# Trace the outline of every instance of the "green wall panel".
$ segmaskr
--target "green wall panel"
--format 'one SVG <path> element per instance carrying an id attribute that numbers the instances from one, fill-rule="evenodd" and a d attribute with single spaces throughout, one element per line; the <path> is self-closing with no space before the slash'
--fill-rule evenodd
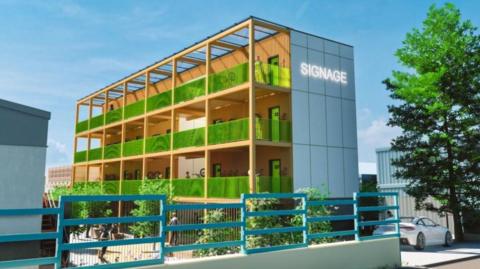
<path id="1" fill-rule="evenodd" d="M 89 120 L 83 120 L 85 121 L 81 121 L 76 124 L 76 128 L 75 129 L 76 133 L 82 132 L 88 130 L 89 126 Z"/>
<path id="2" fill-rule="evenodd" d="M 203 197 L 204 195 L 204 181 L 203 177 L 198 179 L 173 179 L 172 181 L 173 191 L 175 196 L 188 197 Z"/>
<path id="3" fill-rule="evenodd" d="M 255 64 L 255 81 L 259 83 L 266 84 L 274 86 L 278 86 L 287 88 L 291 88 L 291 73 L 289 68 L 279 67 L 257 61 Z M 274 68 L 278 68 L 280 72 L 273 72 L 272 69 Z"/>
<path id="4" fill-rule="evenodd" d="M 90 124 L 89 129 L 93 129 L 104 125 L 104 114 L 90 118 Z"/>
<path id="5" fill-rule="evenodd" d="M 125 116 L 124 114 L 125 119 L 131 118 L 137 116 L 144 114 L 145 104 L 145 100 L 141 100 L 136 102 L 125 106 Z"/>
<path id="6" fill-rule="evenodd" d="M 120 153 L 121 149 L 121 145 L 119 142 L 118 144 L 114 144 L 106 146 L 105 145 L 104 152 L 104 159 L 106 159 L 119 158 L 121 154 Z"/>
<path id="7" fill-rule="evenodd" d="M 165 134 L 167 135 L 161 135 L 150 137 L 149 137 L 145 140 L 146 146 L 146 150 L 145 148 L 146 153 L 151 153 L 165 151 L 170 150 L 170 141 L 171 135 L 169 134 Z"/>
<path id="8" fill-rule="evenodd" d="M 249 135 L 248 132 L 248 118 L 240 119 L 227 122 L 220 123 L 209 125 L 208 136 L 208 144 L 218 144 L 230 142 L 248 140 Z"/>
<path id="9" fill-rule="evenodd" d="M 80 152 L 75 152 L 74 157 L 74 162 L 76 163 L 81 162 L 85 162 L 87 159 L 87 151 L 78 151 Z"/>
<path id="10" fill-rule="evenodd" d="M 205 95 L 205 78 L 201 77 L 188 82 L 181 85 L 175 88 L 174 100 L 175 104 L 186 101 L 194 99 L 196 97 L 200 96 Z"/>
<path id="11" fill-rule="evenodd" d="M 105 124 L 109 124 L 115 122 L 120 121 L 122 118 L 123 109 L 122 108 L 118 108 L 118 109 L 113 110 L 106 113 L 105 116 Z"/>
<path id="12" fill-rule="evenodd" d="M 169 91 L 163 92 L 150 97 L 147 100 L 147 112 L 153 111 L 162 108 L 166 107 L 171 105 L 172 92 L 170 89 Z"/>
<path id="13" fill-rule="evenodd" d="M 208 92 L 213 93 L 221 91 L 244 83 L 248 81 L 248 63 L 244 63 L 236 66 L 211 75 L 209 77 L 209 83 Z"/>
<path id="14" fill-rule="evenodd" d="M 89 161 L 100 160 L 103 158 L 103 148 L 96 148 L 89 150 L 89 152 L 88 157 Z"/>
<path id="15" fill-rule="evenodd" d="M 188 130 L 174 133 L 173 146 L 174 149 L 189 147 L 198 146 L 203 146 L 205 143 L 205 128 L 200 128 L 192 129 Z"/>
<path id="16" fill-rule="evenodd" d="M 249 180 L 248 176 L 242 176 L 240 177 L 213 177 L 208 179 L 208 185 L 207 194 L 209 198 L 240 198 L 242 193 L 249 193 Z"/>
<path id="17" fill-rule="evenodd" d="M 139 139 L 130 141 L 124 143 L 123 148 L 123 156 L 132 156 L 139 155 L 143 154 L 143 146 L 144 140 L 142 139 Z"/>

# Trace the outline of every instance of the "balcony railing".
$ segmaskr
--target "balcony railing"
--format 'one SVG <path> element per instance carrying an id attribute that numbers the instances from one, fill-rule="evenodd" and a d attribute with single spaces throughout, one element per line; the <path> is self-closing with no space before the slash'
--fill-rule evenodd
<path id="1" fill-rule="evenodd" d="M 85 162 L 87 159 L 87 151 L 78 151 L 80 152 L 75 152 L 74 157 L 74 162 L 76 163 L 81 162 Z"/>
<path id="2" fill-rule="evenodd" d="M 171 150 L 170 149 L 170 141 L 171 137 L 171 134 L 161 135 L 149 137 L 145 140 L 146 145 L 145 148 L 145 153 L 152 153 Z"/>
<path id="3" fill-rule="evenodd" d="M 255 81 L 259 83 L 266 84 L 273 86 L 277 86 L 287 88 L 291 88 L 291 80 L 290 69 L 278 66 L 260 62 L 255 62 Z"/>
<path id="4" fill-rule="evenodd" d="M 179 178 L 175 178 L 177 179 L 172 179 L 172 182 L 173 192 L 175 196 L 184 197 L 203 197 L 204 195 L 204 180 L 203 178 L 187 179 Z"/>
<path id="5" fill-rule="evenodd" d="M 121 144 L 119 143 L 115 144 L 113 144 L 105 146 L 104 151 L 104 159 L 110 159 L 117 158 L 121 157 Z"/>
<path id="6" fill-rule="evenodd" d="M 89 120 L 85 120 L 78 122 L 76 125 L 75 132 L 78 133 L 85 131 L 89 129 Z"/>
<path id="7" fill-rule="evenodd" d="M 124 118 L 126 119 L 130 118 L 144 114 L 145 110 L 145 100 L 141 100 L 127 105 L 124 107 L 125 111 L 125 113 Z"/>
<path id="8" fill-rule="evenodd" d="M 190 147 L 202 146 L 205 145 L 205 129 L 206 128 L 202 127 L 201 128 L 197 128 L 178 132 L 174 133 L 173 144 L 173 149 L 176 149 Z"/>
<path id="9" fill-rule="evenodd" d="M 172 92 L 173 91 L 170 90 L 163 92 L 147 98 L 147 112 L 148 112 L 163 108 L 171 105 Z"/>
<path id="10" fill-rule="evenodd" d="M 136 139 L 138 140 L 134 140 L 126 142 L 123 145 L 123 156 L 125 157 L 139 155 L 143 154 L 143 147 L 144 139 Z"/>
<path id="11" fill-rule="evenodd" d="M 248 140 L 249 137 L 248 118 L 242 118 L 244 119 L 239 119 L 221 123 L 217 123 L 209 126 L 208 133 L 208 144 L 219 144 L 238 141 Z"/>
<path id="12" fill-rule="evenodd" d="M 213 93 L 221 91 L 226 89 L 231 88 L 244 83 L 248 81 L 249 78 L 248 73 L 248 63 L 244 63 L 236 66 L 210 75 L 209 78 L 209 83 L 208 92 Z"/>
<path id="13" fill-rule="evenodd" d="M 286 120 L 280 120 L 260 119 L 256 118 L 256 139 L 261 140 L 266 140 L 276 142 L 291 142 L 291 122 Z"/>
<path id="14" fill-rule="evenodd" d="M 199 77 L 201 78 L 198 78 L 183 84 L 175 88 L 174 101 L 175 104 L 187 101 L 203 95 L 205 95 L 205 86 L 206 82 L 204 77 Z"/>
<path id="15" fill-rule="evenodd" d="M 106 125 L 109 124 L 122 120 L 123 108 L 119 108 L 114 110 L 113 110 L 106 113 L 105 116 L 105 123 Z"/>
<path id="16" fill-rule="evenodd" d="M 102 115 L 95 116 L 90 119 L 89 128 L 89 129 L 93 129 L 104 125 L 105 115 L 102 114 Z"/>
<path id="17" fill-rule="evenodd" d="M 103 158 L 103 148 L 99 147 L 101 148 L 97 148 L 89 150 L 88 159 L 89 161 L 100 160 Z"/>
<path id="18" fill-rule="evenodd" d="M 281 193 L 293 192 L 293 180 L 291 176 L 281 176 L 277 177 L 267 176 L 260 176 L 256 178 L 256 191 L 258 192 Z"/>
<path id="19" fill-rule="evenodd" d="M 249 180 L 248 176 L 238 176 L 236 177 L 213 177 L 208 179 L 208 183 L 207 196 L 210 198 L 229 198 L 236 199 L 240 198 L 242 193 L 249 193 Z"/>

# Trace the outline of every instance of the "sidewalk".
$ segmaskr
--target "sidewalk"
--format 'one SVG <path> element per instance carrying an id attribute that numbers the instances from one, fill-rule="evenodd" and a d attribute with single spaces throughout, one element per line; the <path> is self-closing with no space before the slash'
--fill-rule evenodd
<path id="1" fill-rule="evenodd" d="M 464 243 L 455 243 L 452 247 L 434 246 L 425 248 L 425 250 L 421 251 L 417 251 L 410 247 L 402 246 L 401 250 L 402 264 L 404 266 L 417 266 L 430 267 L 438 265 L 443 263 L 447 263 L 451 261 L 460 260 L 467 258 L 478 257 L 480 258 L 480 242 L 468 242 Z"/>

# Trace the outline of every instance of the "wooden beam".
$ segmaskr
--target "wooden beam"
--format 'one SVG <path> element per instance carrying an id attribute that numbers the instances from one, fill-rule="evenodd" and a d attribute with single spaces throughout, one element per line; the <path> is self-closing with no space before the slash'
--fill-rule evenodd
<path id="1" fill-rule="evenodd" d="M 229 49 L 235 50 L 239 49 L 243 49 L 243 47 L 241 46 L 236 45 L 228 43 L 227 43 L 217 40 L 218 41 L 213 41 L 212 44 L 213 45 Z"/>
<path id="2" fill-rule="evenodd" d="M 169 76 L 173 75 L 172 74 L 172 73 L 168 71 L 155 69 L 155 70 L 148 71 L 151 73 L 162 75 Z"/>
<path id="3" fill-rule="evenodd" d="M 261 27 L 276 31 L 278 32 L 289 33 L 289 30 L 286 28 L 276 25 L 272 24 L 262 21 L 254 19 L 252 20 L 255 27 L 255 25 L 256 25 Z"/>
<path id="4" fill-rule="evenodd" d="M 126 82 L 132 84 L 140 85 L 144 86 L 145 84 L 145 82 L 138 81 L 133 80 Z"/>
<path id="5" fill-rule="evenodd" d="M 198 65 L 202 65 L 206 63 L 205 62 L 197 59 L 190 58 L 184 57 L 182 57 L 178 59 L 178 61 L 194 64 Z"/>

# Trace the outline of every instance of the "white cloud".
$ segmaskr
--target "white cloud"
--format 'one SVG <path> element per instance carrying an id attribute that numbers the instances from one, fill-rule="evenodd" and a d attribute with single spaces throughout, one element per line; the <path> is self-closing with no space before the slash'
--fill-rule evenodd
<path id="1" fill-rule="evenodd" d="M 68 157 L 70 153 L 67 149 L 67 148 L 66 144 L 60 142 L 54 139 L 48 139 L 47 146 L 52 149 L 58 153 Z"/>
<path id="2" fill-rule="evenodd" d="M 386 125 L 387 122 L 384 117 L 380 117 L 371 121 L 366 128 L 360 129 L 358 131 L 358 139 L 359 157 L 359 161 L 366 162 L 371 162 L 376 160 L 375 153 L 376 148 L 386 147 L 390 146 L 391 140 L 401 134 L 401 129 L 397 127 L 391 127 Z"/>

